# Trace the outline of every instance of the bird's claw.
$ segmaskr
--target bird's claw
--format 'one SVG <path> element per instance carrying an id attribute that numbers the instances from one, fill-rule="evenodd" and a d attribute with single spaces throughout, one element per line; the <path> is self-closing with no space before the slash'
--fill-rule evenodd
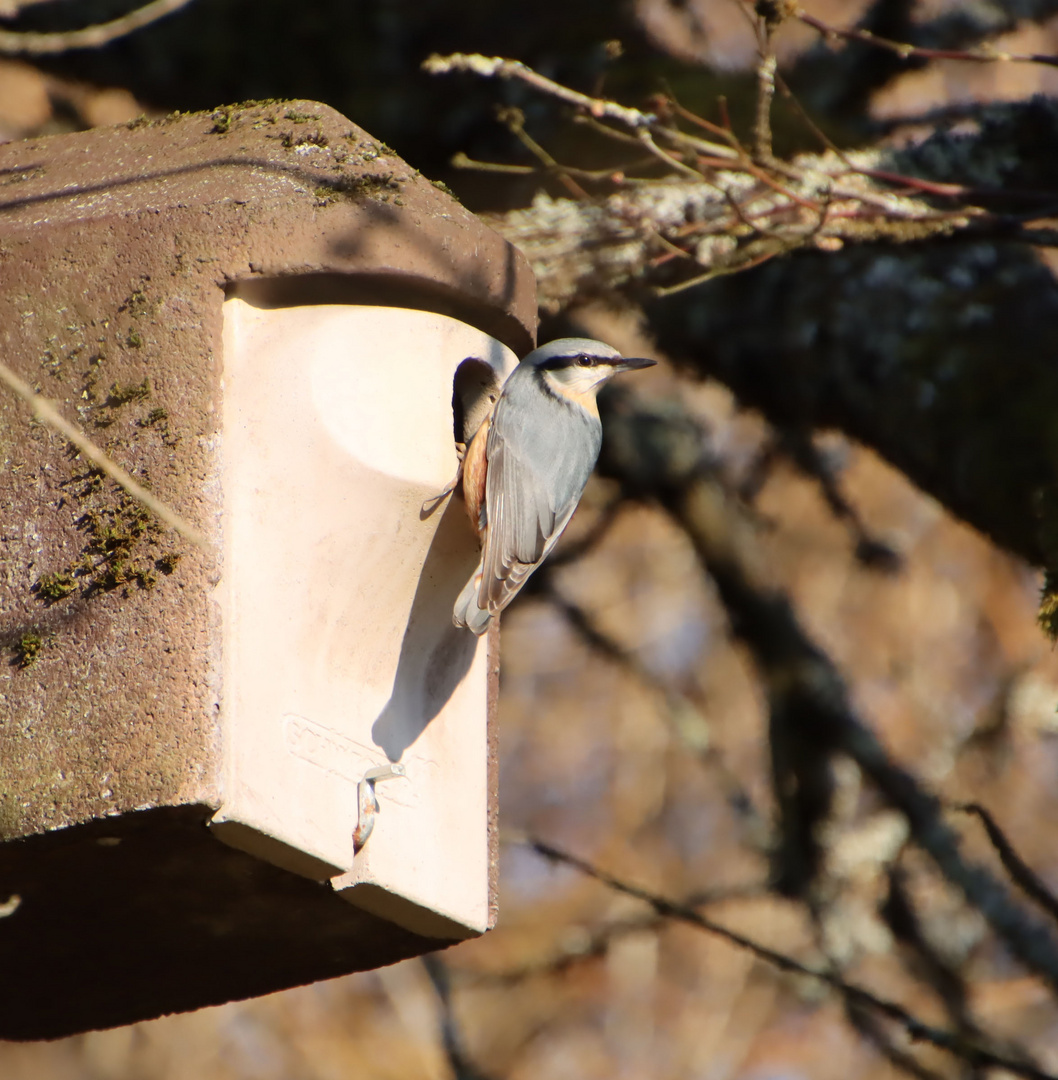
<path id="1" fill-rule="evenodd" d="M 463 478 L 463 465 L 467 448 L 465 443 L 456 443 L 455 447 L 458 460 L 457 470 L 453 479 L 440 493 L 430 497 L 423 502 L 421 509 L 421 517 L 429 517 L 447 496 L 459 488 Z"/>

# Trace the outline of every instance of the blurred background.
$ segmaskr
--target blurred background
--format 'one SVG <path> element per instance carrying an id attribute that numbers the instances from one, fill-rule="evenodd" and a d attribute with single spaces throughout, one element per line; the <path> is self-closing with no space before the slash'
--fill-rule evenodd
<path id="1" fill-rule="evenodd" d="M 795 1078 L 1004 1076 L 1058 1074 L 1057 984 L 1023 962 L 954 875 L 937 869 L 916 821 L 836 743 L 814 747 L 811 725 L 781 733 L 782 683 L 727 576 L 718 577 L 692 516 L 663 491 L 631 485 L 619 449 L 607 453 L 554 559 L 503 617 L 500 717 L 502 854 L 498 929 L 437 956 L 267 997 L 46 1044 L 0 1043 L 2 1080 L 331 1080 L 335 1078 Z M 1028 437 L 1025 415 L 1014 410 L 987 449 L 988 477 L 967 447 L 1004 394 L 1042 395 L 1056 310 L 1048 249 L 952 248 L 939 243 L 790 256 L 666 300 L 580 294 L 546 313 L 541 341 L 572 329 L 662 361 L 603 410 L 618 429 L 632 410 L 690 430 L 753 594 L 781 607 L 844 687 L 849 710 L 938 801 L 940 818 L 960 837 L 965 859 L 981 863 L 1029 911 L 970 802 L 988 809 L 1042 890 L 1058 891 L 1058 658 L 1037 622 L 1043 560 L 1028 507 L 1049 473 L 1009 512 L 981 509 L 976 484 L 1014 490 L 1029 468 L 1012 456 Z M 539 190 L 570 196 L 555 174 L 499 174 L 453 168 L 453 156 L 527 166 L 535 160 L 496 108 L 520 108 L 526 131 L 560 162 L 598 168 L 612 152 L 588 146 L 563 105 L 520 84 L 424 74 L 426 56 L 455 50 L 518 58 L 555 81 L 643 108 L 662 89 L 695 112 L 747 132 L 755 110 L 759 11 L 736 0 L 538 0 L 530 5 L 458 0 L 196 0 L 103 47 L 33 55 L 0 38 L 0 139 L 17 139 L 260 98 L 308 97 L 332 105 L 499 226 Z M 1040 109 L 1058 86 L 1058 67 L 896 54 L 830 36 L 796 19 L 775 33 L 779 69 L 826 136 L 843 146 L 915 147 L 942 123 L 979 133 L 999 101 Z M 927 47 L 1058 53 L 1058 3 L 806 0 L 804 10 L 831 27 L 864 27 Z M 920 1022 L 954 1034 L 955 1054 L 930 1045 L 897 1017 L 600 881 L 560 857 L 563 852 L 701 914 L 800 964 L 899 1004 Z M 0 29 L 58 33 L 121 16 L 127 2 L 0 0 Z M 948 410 L 905 429 L 887 396 L 906 397 L 907 350 L 925 334 L 931 345 L 913 369 Z M 776 154 L 820 150 L 816 135 L 787 107 L 774 115 Z M 816 805 L 781 809 L 789 776 L 818 785 Z M 990 335 L 959 320 L 970 304 L 992 304 L 999 328 Z M 969 395 L 977 361 L 1014 376 Z M 817 352 L 790 344 L 809 313 L 821 336 Z M 1051 420 L 1028 456 L 1053 468 Z M 559 858 L 542 855 L 532 838 L 558 848 Z M 982 1047 L 1013 1069 L 975 1056 Z"/>

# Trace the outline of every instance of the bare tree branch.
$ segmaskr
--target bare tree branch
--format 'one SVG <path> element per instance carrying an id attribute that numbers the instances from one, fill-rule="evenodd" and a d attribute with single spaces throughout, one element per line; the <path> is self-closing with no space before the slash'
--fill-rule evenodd
<path id="1" fill-rule="evenodd" d="M 552 313 L 576 300 L 646 283 L 659 296 L 681 291 L 717 277 L 748 269 L 805 245 L 835 251 L 847 243 L 886 240 L 899 243 L 949 235 L 988 215 L 970 202 L 976 194 L 972 188 L 900 174 L 883 151 L 844 152 L 833 149 L 783 162 L 772 155 L 769 114 L 776 82 L 766 20 L 762 32 L 755 161 L 728 127 L 713 125 L 664 97 L 661 114 L 643 112 L 561 86 L 517 61 L 474 55 L 432 56 L 423 66 L 432 73 L 456 71 L 518 79 L 581 110 L 582 119 L 607 138 L 640 145 L 666 167 L 669 175 L 652 183 L 629 181 L 621 170 L 605 170 L 599 178 L 621 190 L 601 201 L 589 199 L 578 181 L 585 177 L 583 170 L 566 169 L 524 132 L 519 118 L 512 130 L 545 166 L 578 197 L 557 202 L 540 192 L 532 207 L 492 218 L 493 225 L 526 253 L 537 271 L 541 306 Z M 676 126 L 676 115 L 724 141 L 702 139 Z M 962 204 L 939 210 L 929 200 L 939 196 Z M 607 124 L 607 120 L 633 129 L 634 135 Z"/>
<path id="2" fill-rule="evenodd" d="M 896 1002 L 876 995 L 859 986 L 847 982 L 829 970 L 814 968 L 726 927 L 694 909 L 621 879 L 568 852 L 538 838 L 526 838 L 525 843 L 544 858 L 573 868 L 613 890 L 646 903 L 660 916 L 684 923 L 720 937 L 784 972 L 816 980 L 832 988 L 846 1001 L 880 1014 L 901 1026 L 912 1039 L 930 1043 L 973 1065 L 1005 1068 L 1015 1075 L 1037 1080 L 1056 1080 L 1055 1076 L 1032 1065 L 993 1051 L 987 1047 L 967 1041 L 958 1034 L 928 1025 Z"/>
<path id="3" fill-rule="evenodd" d="M 915 58 L 925 60 L 953 60 L 977 63 L 1008 62 L 1040 64 L 1048 66 L 1058 66 L 1058 56 L 1043 54 L 1028 54 L 1004 52 L 987 45 L 972 49 L 957 49 L 929 48 L 892 40 L 861 27 L 847 28 L 835 27 L 799 9 L 794 17 L 829 38 L 841 38 L 858 41 L 890 51 L 903 59 Z"/>
<path id="4" fill-rule="evenodd" d="M 766 0 L 756 5 L 758 16 L 755 27 L 758 40 L 759 58 L 757 68 L 757 96 L 754 129 L 755 153 L 757 160 L 764 164 L 770 164 L 773 160 L 771 118 L 771 112 L 776 86 L 777 58 L 772 46 L 773 35 L 788 13 L 782 3 Z"/>
<path id="5" fill-rule="evenodd" d="M 537 976 L 558 974 L 575 965 L 605 956 L 614 942 L 626 936 L 649 930 L 657 930 L 665 924 L 666 917 L 655 912 L 648 914 L 614 921 L 581 936 L 576 934 L 566 935 L 556 952 L 519 966 L 499 971 L 474 971 L 466 969 L 453 969 L 451 974 L 463 982 L 472 985 L 512 985 Z M 764 896 L 769 891 L 766 883 L 754 885 L 723 887 L 687 897 L 682 903 L 693 909 L 734 900 Z"/>
<path id="6" fill-rule="evenodd" d="M 830 754 L 841 753 L 853 759 L 887 801 L 907 817 L 913 840 L 930 856 L 945 877 L 957 886 L 1024 966 L 1058 989 L 1058 946 L 1048 927 L 1016 903 L 1005 887 L 985 869 L 964 859 L 956 832 L 944 821 L 939 801 L 890 758 L 877 738 L 853 711 L 842 676 L 830 659 L 804 632 L 785 596 L 768 584 L 749 523 L 703 464 L 702 438 L 690 415 L 673 424 L 671 403 L 661 412 L 638 402 L 631 394 L 614 386 L 606 399 L 606 436 L 600 466 L 605 473 L 620 480 L 629 495 L 657 499 L 685 530 L 714 582 L 735 633 L 748 647 L 768 695 L 773 737 L 777 734 L 797 752 L 789 765 L 800 786 L 807 785 L 796 831 L 804 832 L 819 809 L 820 795 L 810 784 L 826 784 L 822 774 Z M 793 893 L 806 887 L 812 871 L 814 833 L 787 841 L 788 855 L 804 862 L 787 867 Z"/>
<path id="7" fill-rule="evenodd" d="M 436 954 L 428 954 L 422 957 L 422 963 L 437 995 L 441 1013 L 441 1032 L 443 1048 L 454 1080 L 490 1080 L 490 1076 L 473 1063 L 466 1050 L 462 1033 L 456 1019 L 452 1000 L 450 971 L 447 964 Z"/>
<path id="8" fill-rule="evenodd" d="M 208 548 L 209 542 L 205 535 L 148 491 L 73 425 L 67 421 L 49 401 L 35 391 L 4 364 L 0 361 L 0 381 L 30 406 L 39 421 L 59 433 L 84 456 L 166 525 L 196 545 Z"/>
<path id="9" fill-rule="evenodd" d="M 898 1069 L 917 1080 L 946 1080 L 942 1075 L 921 1065 L 912 1054 L 897 1047 L 889 1036 L 884 1025 L 876 1014 L 860 1005 L 846 1001 L 845 1012 L 852 1027 L 863 1035 L 882 1055 L 886 1059 Z"/>
<path id="10" fill-rule="evenodd" d="M 876 0 L 854 28 L 839 28 L 816 19 L 816 28 L 822 35 L 820 43 L 802 55 L 789 73 L 789 79 L 813 109 L 825 117 L 839 118 L 845 130 L 876 131 L 879 123 L 869 118 L 867 106 L 870 95 L 903 73 L 925 65 L 932 54 L 951 53 L 960 60 L 978 63 L 997 60 L 985 47 L 975 52 L 974 43 L 985 42 L 1017 27 L 1023 21 L 1042 21 L 1058 11 L 1057 0 L 980 0 L 972 4 L 954 5 L 930 21 L 917 21 L 912 17 L 919 6 L 908 0 Z M 841 49 L 829 48 L 834 42 L 843 44 Z M 1023 62 L 1032 62 L 1031 56 L 1026 55 Z"/>
<path id="11" fill-rule="evenodd" d="M 15 55 L 42 55 L 63 53 L 71 50 L 100 47 L 142 28 L 186 6 L 192 0 L 153 0 L 147 4 L 113 20 L 76 30 L 53 32 L 20 31 L 0 29 L 0 54 Z"/>
<path id="12" fill-rule="evenodd" d="M 766 820 L 741 780 L 730 768 L 716 748 L 707 743 L 709 729 L 696 704 L 650 672 L 630 651 L 599 628 L 585 610 L 559 594 L 550 581 L 550 564 L 546 564 L 542 572 L 534 576 L 543 580 L 535 587 L 549 599 L 586 644 L 601 656 L 625 670 L 661 696 L 665 705 L 666 719 L 681 742 L 715 772 L 727 803 L 741 821 L 748 826 L 755 836 L 762 837 L 769 831 Z M 697 904 L 696 900 L 687 903 Z"/>
<path id="13" fill-rule="evenodd" d="M 422 63 L 423 69 L 433 75 L 458 71 L 469 72 L 480 76 L 519 80 L 561 100 L 584 109 L 594 117 L 615 120 L 634 129 L 648 128 L 657 122 L 656 116 L 606 100 L 592 97 L 563 86 L 539 74 L 521 62 L 500 57 L 488 57 L 478 54 L 455 53 L 448 56 L 433 54 Z"/>
<path id="14" fill-rule="evenodd" d="M 944 1004 L 951 1020 L 964 1038 L 976 1040 L 982 1037 L 969 1011 L 966 985 L 960 973 L 937 950 L 927 936 L 911 897 L 907 884 L 905 871 L 898 865 L 891 865 L 888 872 L 888 893 L 881 907 L 882 915 L 897 941 L 906 947 L 915 957 L 917 968 Z"/>
<path id="15" fill-rule="evenodd" d="M 833 515 L 846 524 L 855 544 L 854 554 L 862 566 L 885 572 L 894 572 L 900 569 L 902 562 L 900 555 L 886 543 L 871 533 L 855 505 L 845 495 L 835 469 L 825 454 L 821 452 L 809 434 L 788 427 L 777 432 L 777 449 L 788 456 L 791 462 L 806 476 L 814 480 Z"/>
<path id="16" fill-rule="evenodd" d="M 1058 922 L 1058 899 L 1031 868 L 1022 859 L 989 812 L 978 803 L 965 803 L 954 808 L 978 817 L 984 828 L 1003 865 L 1019 888 L 1043 910 Z"/>

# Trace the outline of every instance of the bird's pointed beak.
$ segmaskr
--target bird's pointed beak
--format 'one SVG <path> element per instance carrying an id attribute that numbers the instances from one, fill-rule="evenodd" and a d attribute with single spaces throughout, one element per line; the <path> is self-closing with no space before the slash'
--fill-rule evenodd
<path id="1" fill-rule="evenodd" d="M 614 365 L 618 372 L 624 371 L 641 369 L 656 365 L 657 361 L 653 359 L 638 357 L 624 357 Z"/>

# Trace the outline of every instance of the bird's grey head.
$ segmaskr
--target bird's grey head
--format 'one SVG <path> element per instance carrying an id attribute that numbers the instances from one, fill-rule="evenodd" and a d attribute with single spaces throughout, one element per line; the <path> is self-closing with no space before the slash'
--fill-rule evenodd
<path id="1" fill-rule="evenodd" d="M 565 396 L 581 397 L 588 394 L 593 395 L 609 379 L 620 372 L 652 366 L 656 361 L 640 357 L 625 358 L 615 349 L 600 341 L 584 338 L 563 338 L 548 343 L 531 352 L 522 362 L 537 369 L 552 390 Z"/>

